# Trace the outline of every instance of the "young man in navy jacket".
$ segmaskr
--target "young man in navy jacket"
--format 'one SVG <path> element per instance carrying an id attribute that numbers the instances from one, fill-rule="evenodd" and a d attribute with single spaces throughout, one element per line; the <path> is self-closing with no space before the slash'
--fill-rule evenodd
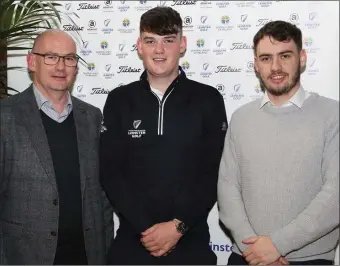
<path id="1" fill-rule="evenodd" d="M 108 260 L 108 264 L 217 264 L 216 256 L 209 247 L 210 238 L 207 217 L 216 200 L 218 172 L 227 126 L 227 121 L 223 98 L 215 88 L 188 79 L 179 65 L 179 59 L 186 49 L 186 38 L 182 34 L 182 20 L 178 12 L 169 7 L 156 7 L 143 14 L 140 23 L 140 36 L 137 41 L 138 52 L 146 69 L 139 80 L 113 90 L 108 96 L 104 109 L 104 122 L 101 140 L 101 182 L 111 202 L 116 209 L 120 219 L 120 227 L 111 246 Z"/>

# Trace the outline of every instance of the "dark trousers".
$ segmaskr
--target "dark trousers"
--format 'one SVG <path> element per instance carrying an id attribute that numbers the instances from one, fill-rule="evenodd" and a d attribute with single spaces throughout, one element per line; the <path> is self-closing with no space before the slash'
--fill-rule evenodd
<path id="1" fill-rule="evenodd" d="M 329 260 L 319 259 L 315 259 L 317 260 L 301 261 L 289 261 L 289 264 L 294 265 L 332 265 L 333 263 L 333 262 Z M 228 265 L 248 265 L 247 261 L 242 256 L 238 254 L 233 252 L 230 256 L 228 261 Z"/>
<path id="2" fill-rule="evenodd" d="M 189 241 L 183 237 L 174 250 L 168 256 L 154 257 L 141 244 L 139 235 L 135 237 L 130 234 L 123 232 L 120 228 L 115 239 L 112 240 L 110 250 L 109 248 L 107 264 L 110 265 L 217 265 L 217 258 L 214 252 L 210 248 L 207 241 Z"/>

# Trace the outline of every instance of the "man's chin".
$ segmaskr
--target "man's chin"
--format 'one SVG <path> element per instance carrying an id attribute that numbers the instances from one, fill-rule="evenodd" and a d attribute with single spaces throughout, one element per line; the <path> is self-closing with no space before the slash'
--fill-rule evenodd
<path id="1" fill-rule="evenodd" d="M 56 87 L 51 87 L 51 90 L 55 91 L 64 92 L 68 91 L 69 89 L 69 88 L 64 86 L 60 87 L 58 86 L 54 86 Z"/>
<path id="2" fill-rule="evenodd" d="M 164 77 L 169 75 L 169 72 L 165 70 L 152 70 L 154 71 L 149 71 L 153 76 L 160 77 Z"/>
<path id="3" fill-rule="evenodd" d="M 268 88 L 265 90 L 269 91 L 267 92 L 275 96 L 281 96 L 287 94 L 291 91 L 292 88 L 289 88 L 285 87 L 283 88 Z"/>

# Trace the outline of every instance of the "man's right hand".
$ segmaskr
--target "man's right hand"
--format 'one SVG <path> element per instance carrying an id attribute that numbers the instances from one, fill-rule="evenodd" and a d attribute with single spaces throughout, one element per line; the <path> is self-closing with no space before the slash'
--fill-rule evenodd
<path id="1" fill-rule="evenodd" d="M 158 257 L 169 253 L 172 249 L 177 243 L 182 236 L 182 234 L 177 231 L 175 223 L 172 221 L 167 221 L 169 222 L 164 222 L 156 224 L 148 229 L 142 233 L 141 241 L 144 247 L 149 251 L 151 255 Z"/>

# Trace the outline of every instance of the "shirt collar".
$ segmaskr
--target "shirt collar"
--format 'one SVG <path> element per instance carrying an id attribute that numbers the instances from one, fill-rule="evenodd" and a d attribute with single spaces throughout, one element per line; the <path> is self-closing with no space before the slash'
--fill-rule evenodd
<path id="1" fill-rule="evenodd" d="M 52 103 L 38 90 L 34 84 L 33 85 L 33 89 L 34 93 L 37 103 L 39 110 L 43 107 L 42 106 L 46 104 L 52 107 Z M 66 108 L 68 109 L 69 113 L 72 108 L 72 103 L 71 96 L 68 90 L 67 95 L 67 97 L 68 101 L 66 105 Z"/>
<path id="2" fill-rule="evenodd" d="M 294 95 L 289 99 L 287 103 L 283 104 L 282 107 L 283 107 L 288 103 L 290 103 L 300 108 L 302 108 L 303 103 L 306 97 L 306 93 L 302 86 L 300 86 L 300 87 Z M 260 108 L 261 108 L 266 104 L 269 102 L 273 104 L 275 106 L 270 100 L 268 96 L 267 91 L 265 91 L 265 93 L 261 102 Z"/>

